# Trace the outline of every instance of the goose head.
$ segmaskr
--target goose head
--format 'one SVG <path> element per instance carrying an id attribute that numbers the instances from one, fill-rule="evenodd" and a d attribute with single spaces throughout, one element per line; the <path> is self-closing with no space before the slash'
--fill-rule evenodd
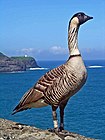
<path id="1" fill-rule="evenodd" d="M 87 21 L 91 19 L 93 19 L 93 17 L 89 16 L 82 12 L 77 12 L 79 13 L 74 14 L 70 21 L 71 24 L 79 26 Z"/>

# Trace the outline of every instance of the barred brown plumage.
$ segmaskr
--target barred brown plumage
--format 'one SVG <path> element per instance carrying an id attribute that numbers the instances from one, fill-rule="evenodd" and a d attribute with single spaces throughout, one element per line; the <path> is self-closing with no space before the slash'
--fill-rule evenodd
<path id="1" fill-rule="evenodd" d="M 25 110 L 33 107 L 38 108 L 36 107 L 41 107 L 45 106 L 50 105 L 52 106 L 52 110 L 54 126 L 54 128 L 57 132 L 59 130 L 58 126 L 56 110 L 59 106 L 60 110 L 60 130 L 61 132 L 64 128 L 64 109 L 70 97 L 74 95 L 77 91 L 79 91 L 84 84 L 86 80 L 87 74 L 86 69 L 84 65 L 83 61 L 78 48 L 78 39 L 77 41 L 79 26 L 85 22 L 90 19 L 92 19 L 92 17 L 90 17 L 81 12 L 76 14 L 71 18 L 71 19 L 69 23 L 68 34 L 68 46 L 70 54 L 70 56 L 68 60 L 62 65 L 58 67 L 53 69 L 48 72 L 38 80 L 38 82 L 28 91 L 25 94 L 20 101 L 20 102 L 15 108 L 13 114 L 17 113 L 17 112 Z"/>

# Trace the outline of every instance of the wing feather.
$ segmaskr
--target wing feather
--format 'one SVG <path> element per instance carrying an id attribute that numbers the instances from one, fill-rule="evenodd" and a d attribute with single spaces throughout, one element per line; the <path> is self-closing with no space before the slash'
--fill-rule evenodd
<path id="1" fill-rule="evenodd" d="M 29 89 L 24 95 L 17 106 L 16 106 L 14 110 L 16 112 L 12 113 L 15 114 L 15 113 L 29 108 L 31 103 L 35 102 L 41 99 L 42 98 L 46 100 L 50 104 L 50 96 L 46 94 L 49 89 L 53 89 L 54 84 L 56 84 L 59 78 L 60 77 L 61 77 L 63 72 L 62 72 L 64 68 L 64 66 L 63 65 L 59 66 L 59 67 L 52 70 L 48 72 L 43 76 L 39 79 L 39 81 L 35 84 L 33 88 Z M 59 71 L 60 69 L 60 73 Z M 47 100 L 48 98 L 49 100 Z"/>

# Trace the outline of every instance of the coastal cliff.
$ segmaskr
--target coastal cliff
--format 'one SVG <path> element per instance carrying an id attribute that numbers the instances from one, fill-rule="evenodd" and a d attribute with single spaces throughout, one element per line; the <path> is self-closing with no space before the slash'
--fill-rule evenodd
<path id="1" fill-rule="evenodd" d="M 12 72 L 21 71 L 25 71 L 30 68 L 34 68 L 39 67 L 36 62 L 34 58 L 32 57 L 25 56 L 17 57 L 9 57 L 0 52 L 0 72 Z"/>
<path id="2" fill-rule="evenodd" d="M 64 137 L 65 136 L 59 135 L 59 136 L 54 133 L 52 133 L 47 130 L 42 130 L 35 127 L 28 126 L 23 124 L 21 124 L 7 120 L 3 119 L 0 119 L 0 140 L 93 140 L 95 139 L 87 138 L 78 134 L 69 132 L 69 135 Z"/>

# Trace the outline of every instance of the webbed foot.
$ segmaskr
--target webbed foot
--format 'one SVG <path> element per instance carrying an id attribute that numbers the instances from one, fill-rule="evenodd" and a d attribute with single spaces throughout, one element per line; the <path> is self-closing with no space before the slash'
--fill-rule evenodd
<path id="1" fill-rule="evenodd" d="M 64 129 L 65 128 L 60 126 L 59 128 L 59 132 L 63 132 L 61 131 L 64 130 Z"/>
<path id="2" fill-rule="evenodd" d="M 56 133 L 60 131 L 58 128 L 48 128 L 48 131 L 51 132 Z"/>
<path id="3" fill-rule="evenodd" d="M 75 138 L 75 133 L 72 133 L 66 130 L 63 130 L 59 132 L 59 136 L 65 138 L 63 137 L 70 136 Z"/>

